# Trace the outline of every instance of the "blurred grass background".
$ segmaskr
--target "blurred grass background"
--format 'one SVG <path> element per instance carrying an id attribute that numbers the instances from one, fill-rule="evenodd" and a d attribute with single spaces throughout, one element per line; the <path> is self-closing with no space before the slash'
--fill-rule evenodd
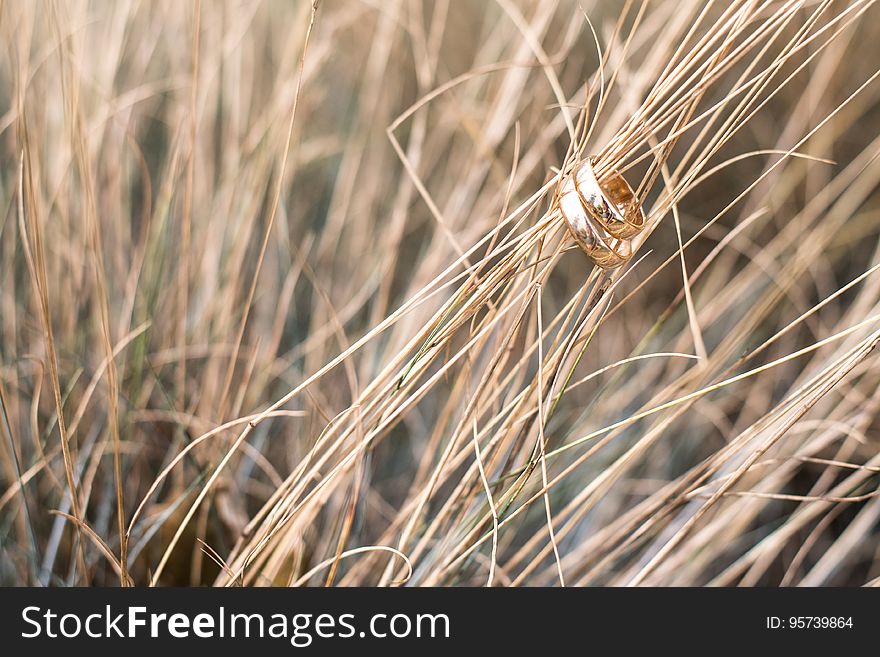
<path id="1" fill-rule="evenodd" d="M 0 583 L 46 585 L 119 583 L 121 570 L 137 583 L 374 584 L 406 572 L 399 558 L 379 549 L 342 559 L 343 551 L 377 544 L 397 548 L 413 562 L 412 584 L 497 584 L 578 584 L 860 585 L 880 579 L 878 369 L 872 350 L 880 288 L 873 272 L 836 294 L 879 262 L 880 90 L 875 81 L 878 13 L 874 2 L 629 2 L 409 0 L 320 3 L 304 54 L 312 9 L 309 2 L 217 0 L 208 2 L 4 2 L 0 8 L 0 390 Z M 665 66 L 731 10 L 745 18 L 731 44 L 746 42 L 774 12 L 791 11 L 765 55 L 749 54 L 703 92 L 701 110 L 728 101 L 734 80 L 751 64 L 778 67 L 764 104 L 712 157 L 705 169 L 738 157 L 681 197 L 676 206 L 685 243 L 683 264 L 672 214 L 659 216 L 633 267 L 614 287 L 611 308 L 570 370 L 576 380 L 629 357 L 658 353 L 692 354 L 632 361 L 564 392 L 542 430 L 547 450 L 813 345 L 810 353 L 627 424 L 593 452 L 571 448 L 546 462 L 553 484 L 543 505 L 537 473 L 525 485 L 522 512 L 493 534 L 493 519 L 468 441 L 479 419 L 487 488 L 496 492 L 529 461 L 537 429 L 520 421 L 536 408 L 508 405 L 538 377 L 534 306 L 515 333 L 492 333 L 475 349 L 465 346 L 481 320 L 508 302 L 491 296 L 432 355 L 426 378 L 461 350 L 468 353 L 393 417 L 368 406 L 419 350 L 411 341 L 455 301 L 456 285 L 431 286 L 452 264 L 497 263 L 499 253 L 483 239 L 556 176 L 571 143 L 567 122 L 597 97 L 602 48 L 604 102 L 585 152 L 601 152 L 648 97 Z M 562 241 L 541 281 L 540 316 L 547 325 L 585 291 L 593 265 Z M 237 443 L 247 422 L 366 336 L 364 343 Z M 552 213 L 552 192 L 530 204 L 511 228 L 520 236 Z M 510 379 L 491 379 L 492 397 L 478 391 L 498 354 L 510 359 Z M 750 190 L 731 210 L 711 221 L 779 159 L 820 123 L 821 128 Z M 699 139 L 697 125 L 666 156 L 671 169 Z M 149 488 L 187 445 L 208 433 L 155 487 Z M 626 177 L 638 182 L 649 162 L 625 165 Z M 702 506 L 754 455 L 733 486 Z M 381 323 L 410 299 L 420 300 L 385 327 Z M 645 192 L 646 208 L 663 196 L 660 183 Z M 800 44 L 789 59 L 776 60 L 786 43 Z M 560 221 L 546 231 L 565 241 Z M 681 266 L 692 276 L 686 300 Z M 859 327 L 819 349 L 819 341 Z"/>

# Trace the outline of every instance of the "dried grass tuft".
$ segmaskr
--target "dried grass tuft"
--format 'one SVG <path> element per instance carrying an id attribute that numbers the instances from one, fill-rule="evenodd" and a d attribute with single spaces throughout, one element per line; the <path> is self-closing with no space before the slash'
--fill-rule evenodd
<path id="1" fill-rule="evenodd" d="M 878 220 L 880 71 L 864 54 L 880 37 L 875 0 L 686 0 L 682 2 L 397 2 L 379 3 L 5 3 L 0 10 L 1 195 L 7 209 L 0 221 L 0 582 L 17 584 L 418 585 L 860 585 L 880 582 L 878 473 L 880 297 Z M 615 170 L 627 177 L 647 215 L 627 264 L 612 271 L 598 268 L 573 243 L 556 205 L 561 183 L 589 155 L 600 179 Z"/>

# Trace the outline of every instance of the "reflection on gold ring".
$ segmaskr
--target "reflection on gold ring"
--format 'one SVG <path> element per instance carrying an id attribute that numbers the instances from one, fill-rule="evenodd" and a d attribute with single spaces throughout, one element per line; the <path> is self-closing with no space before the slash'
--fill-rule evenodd
<path id="1" fill-rule="evenodd" d="M 632 189 L 620 173 L 612 171 L 599 182 L 594 170 L 595 158 L 587 158 L 563 183 L 558 200 L 559 210 L 565 219 L 572 236 L 583 251 L 601 268 L 614 269 L 625 263 L 632 256 L 632 247 L 629 240 L 643 230 L 645 223 L 645 215 Z"/>

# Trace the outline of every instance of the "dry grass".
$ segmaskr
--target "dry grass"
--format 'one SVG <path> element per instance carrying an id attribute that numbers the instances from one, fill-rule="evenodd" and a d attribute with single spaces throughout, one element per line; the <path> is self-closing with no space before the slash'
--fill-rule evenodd
<path id="1" fill-rule="evenodd" d="M 875 0 L 701 0 L 628 2 L 409 0 L 322 3 L 224 0 L 215 2 L 7 2 L 0 5 L 0 154 L 0 406 L 0 582 L 9 584 L 434 585 L 856 585 L 880 582 L 880 371 L 874 349 L 880 339 L 880 86 L 874 53 L 880 34 Z M 561 180 L 589 154 L 598 155 L 598 173 L 620 170 L 637 190 L 649 219 L 630 263 L 614 271 L 599 270 L 575 247 L 553 202 Z"/>

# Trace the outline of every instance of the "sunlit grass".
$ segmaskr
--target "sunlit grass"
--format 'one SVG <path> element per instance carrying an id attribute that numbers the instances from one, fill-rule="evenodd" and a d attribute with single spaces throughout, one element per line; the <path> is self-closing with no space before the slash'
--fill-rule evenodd
<path id="1" fill-rule="evenodd" d="M 865 55 L 880 37 L 874 0 L 622 2 L 325 2 L 314 11 L 309 2 L 5 2 L 0 11 L 0 153 L 0 484 L 0 582 L 9 584 L 428 585 L 859 585 L 880 582 L 878 539 L 880 280 L 877 276 L 880 90 L 877 63 Z M 561 181 L 589 154 L 599 175 L 619 170 L 636 189 L 648 219 L 629 263 L 613 271 L 599 270 L 574 244 L 554 203 Z"/>

